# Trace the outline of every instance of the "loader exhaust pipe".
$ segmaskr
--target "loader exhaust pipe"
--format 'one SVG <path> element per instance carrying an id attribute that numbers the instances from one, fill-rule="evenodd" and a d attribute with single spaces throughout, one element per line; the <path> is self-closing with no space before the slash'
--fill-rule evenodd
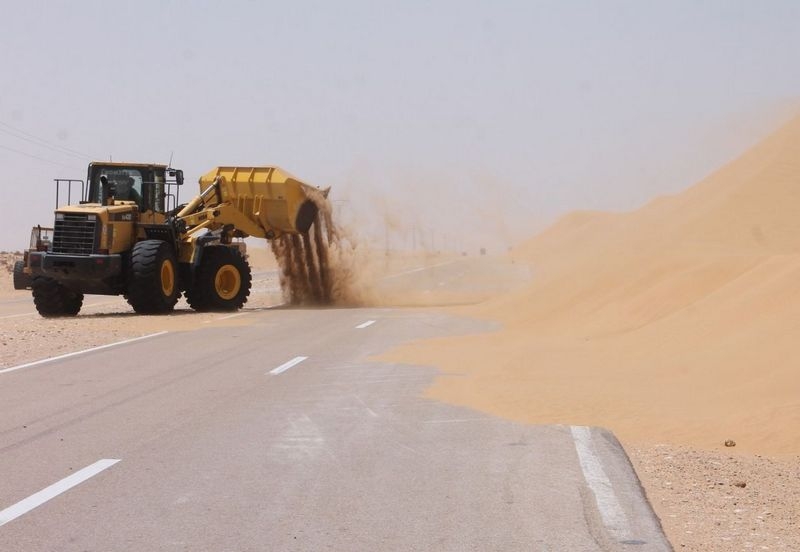
<path id="1" fill-rule="evenodd" d="M 114 183 L 109 183 L 108 179 L 106 175 L 100 175 L 101 191 L 101 204 L 105 206 L 113 204 L 113 199 L 116 194 L 116 187 Z"/>

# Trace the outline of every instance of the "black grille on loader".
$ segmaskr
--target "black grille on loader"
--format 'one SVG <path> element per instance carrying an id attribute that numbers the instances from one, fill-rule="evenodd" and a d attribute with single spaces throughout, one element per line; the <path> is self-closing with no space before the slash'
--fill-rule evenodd
<path id="1" fill-rule="evenodd" d="M 88 255 L 94 252 L 96 232 L 96 219 L 89 220 L 86 215 L 63 214 L 63 219 L 55 221 L 53 240 L 53 252 L 67 254 Z"/>

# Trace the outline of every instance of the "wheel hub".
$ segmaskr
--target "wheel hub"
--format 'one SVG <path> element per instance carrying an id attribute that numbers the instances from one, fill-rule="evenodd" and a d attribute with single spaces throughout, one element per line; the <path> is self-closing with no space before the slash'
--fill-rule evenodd
<path id="1" fill-rule="evenodd" d="M 236 297 L 240 290 L 241 286 L 241 276 L 236 267 L 230 264 L 226 264 L 219 268 L 215 277 L 215 289 L 219 297 L 225 300 L 230 300 Z"/>
<path id="2" fill-rule="evenodd" d="M 163 295 L 168 297 L 173 294 L 175 286 L 175 273 L 173 264 L 169 259 L 165 259 L 162 263 L 160 272 L 161 282 L 161 288 Z"/>

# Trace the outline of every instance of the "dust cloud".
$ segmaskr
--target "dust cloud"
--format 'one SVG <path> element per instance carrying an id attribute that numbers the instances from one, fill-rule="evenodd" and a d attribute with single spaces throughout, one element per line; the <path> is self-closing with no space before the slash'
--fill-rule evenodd
<path id="1" fill-rule="evenodd" d="M 347 171 L 332 177 L 330 181 L 336 196 L 332 201 L 337 222 L 352 229 L 358 236 L 360 245 L 373 251 L 373 257 L 398 257 L 410 254 L 429 257 L 452 254 L 472 256 L 479 255 L 482 249 L 492 254 L 501 254 L 545 227 L 552 219 L 535 197 L 529 181 L 500 167 L 468 171 L 463 166 L 441 163 L 421 163 L 416 161 L 406 166 L 361 162 Z"/>
<path id="2" fill-rule="evenodd" d="M 367 166 L 333 179 L 331 196 L 310 192 L 319 214 L 307 234 L 294 235 L 284 234 L 271 241 L 271 249 L 278 263 L 283 298 L 287 304 L 302 306 L 367 306 L 384 307 L 439 306 L 473 303 L 485 299 L 501 286 L 515 285 L 521 277 L 515 267 L 505 270 L 505 257 L 513 243 L 531 234 L 531 226 L 542 219 L 533 215 L 519 189 L 500 176 L 447 174 L 431 169 L 418 169 L 410 179 L 408 173 L 390 169 L 380 173 Z M 450 274 L 446 267 L 457 262 L 459 269 Z M 497 262 L 503 263 L 502 275 L 498 274 Z"/>
<path id="3" fill-rule="evenodd" d="M 286 302 L 291 305 L 322 306 L 328 305 L 347 306 L 357 306 L 365 303 L 368 286 L 363 284 L 363 274 L 357 269 L 356 240 L 346 229 L 336 224 L 331 203 L 323 193 L 313 190 L 308 193 L 318 210 L 310 230 L 301 234 L 284 234 L 271 241 L 271 247 L 280 267 L 280 284 Z"/>

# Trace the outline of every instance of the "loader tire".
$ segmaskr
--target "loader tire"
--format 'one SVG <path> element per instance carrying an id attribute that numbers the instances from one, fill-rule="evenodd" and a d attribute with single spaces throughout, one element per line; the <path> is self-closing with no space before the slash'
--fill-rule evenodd
<path id="1" fill-rule="evenodd" d="M 51 278 L 42 276 L 38 276 L 33 279 L 32 286 L 32 293 L 35 306 L 40 315 L 47 318 L 77 315 L 81 308 L 84 297 L 82 293 L 75 292 L 68 289 Z"/>
<path id="2" fill-rule="evenodd" d="M 21 260 L 15 262 L 13 270 L 13 281 L 15 290 L 19 290 L 30 289 L 32 284 L 32 280 L 30 276 L 24 273 L 25 263 Z"/>
<path id="3" fill-rule="evenodd" d="M 180 291 L 178 279 L 178 269 L 175 255 L 169 243 L 159 240 L 145 240 L 136 243 L 133 248 L 130 260 L 128 284 L 125 298 L 138 314 L 161 314 L 171 312 L 174 308 L 179 296 Z"/>
<path id="4" fill-rule="evenodd" d="M 203 250 L 201 263 L 196 272 L 192 284 L 186 291 L 186 297 L 189 304 L 195 311 L 232 311 L 240 309 L 246 302 L 250 292 L 251 284 L 251 271 L 249 265 L 237 249 L 221 246 L 211 246 Z"/>

